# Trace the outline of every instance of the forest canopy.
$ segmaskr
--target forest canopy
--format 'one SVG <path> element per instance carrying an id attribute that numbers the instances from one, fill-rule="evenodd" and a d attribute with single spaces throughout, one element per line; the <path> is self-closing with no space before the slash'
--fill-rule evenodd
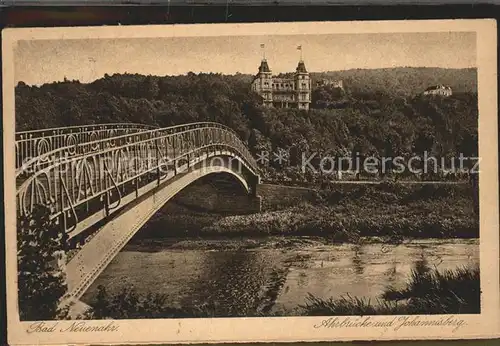
<path id="1" fill-rule="evenodd" d="M 198 121 L 216 121 L 230 126 L 247 142 L 254 154 L 264 150 L 285 150 L 298 153 L 314 151 L 336 155 L 358 152 L 363 155 L 394 156 L 422 155 L 425 150 L 435 156 L 457 157 L 461 152 L 465 156 L 477 156 L 477 141 L 478 113 L 475 69 L 397 68 L 393 69 L 355 70 L 311 74 L 313 81 L 312 108 L 309 112 L 292 109 L 263 108 L 260 97 L 249 89 L 252 76 L 243 74 L 229 75 L 209 73 L 159 77 L 130 74 L 107 75 L 89 84 L 66 80 L 38 86 L 29 86 L 21 81 L 16 88 L 16 131 L 52 127 L 99 123 L 131 122 L 155 125 L 162 127 Z M 421 92 L 433 84 L 451 85 L 454 93 L 451 97 L 424 97 Z M 343 79 L 344 91 L 327 86 L 315 88 L 314 81 L 320 78 Z"/>

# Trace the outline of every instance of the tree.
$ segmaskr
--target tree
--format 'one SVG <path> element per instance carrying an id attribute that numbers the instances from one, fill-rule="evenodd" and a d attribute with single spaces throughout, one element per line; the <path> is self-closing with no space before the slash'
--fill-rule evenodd
<path id="1" fill-rule="evenodd" d="M 18 287 L 20 320 L 48 320 L 62 318 L 64 313 L 58 307 L 60 300 L 67 291 L 63 268 L 59 264 L 66 261 L 63 244 L 65 238 L 62 229 L 55 222 L 50 220 L 50 209 L 45 206 L 36 206 L 32 214 L 18 218 Z"/>
<path id="2" fill-rule="evenodd" d="M 150 100 L 156 99 L 158 97 L 159 91 L 158 80 L 155 78 L 149 75 L 144 80 L 141 84 L 142 84 L 139 93 L 143 92 L 142 93 L 142 96 L 147 99 Z"/>

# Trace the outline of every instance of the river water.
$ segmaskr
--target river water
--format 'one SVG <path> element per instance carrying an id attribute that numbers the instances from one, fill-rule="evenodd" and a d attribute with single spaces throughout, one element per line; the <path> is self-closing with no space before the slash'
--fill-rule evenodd
<path id="1" fill-rule="evenodd" d="M 366 242 L 362 244 L 329 244 L 324 240 L 309 238 L 266 238 L 258 241 L 250 240 L 203 241 L 189 240 L 156 244 L 152 246 L 126 246 L 115 258 L 81 299 L 91 305 L 99 285 L 104 285 L 109 293 L 117 293 L 125 287 L 133 286 L 138 293 L 160 293 L 166 295 L 169 307 L 190 308 L 206 304 L 218 306 L 231 313 L 252 315 L 256 312 L 263 313 L 293 315 L 300 304 L 304 304 L 308 292 L 319 298 L 338 298 L 343 295 L 347 295 L 377 299 L 387 286 L 404 287 L 409 274 L 418 262 L 424 261 L 429 266 L 440 270 L 454 269 L 460 266 L 473 266 L 479 263 L 479 240 L 421 240 L 398 245 L 385 245 L 380 243 Z"/>

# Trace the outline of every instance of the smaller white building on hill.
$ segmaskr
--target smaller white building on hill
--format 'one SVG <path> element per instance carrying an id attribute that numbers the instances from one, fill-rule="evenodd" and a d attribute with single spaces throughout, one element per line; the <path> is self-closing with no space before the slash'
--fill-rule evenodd
<path id="1" fill-rule="evenodd" d="M 447 97 L 452 95 L 452 91 L 451 87 L 443 85 L 436 85 L 428 88 L 423 92 L 423 95 L 438 95 Z"/>

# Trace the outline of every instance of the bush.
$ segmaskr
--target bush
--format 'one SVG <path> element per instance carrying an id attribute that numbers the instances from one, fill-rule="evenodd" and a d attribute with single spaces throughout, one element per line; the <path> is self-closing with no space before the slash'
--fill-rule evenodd
<path id="1" fill-rule="evenodd" d="M 18 233 L 17 237 L 18 247 L 18 291 L 20 320 L 24 321 L 60 319 L 64 317 L 66 312 L 58 308 L 59 302 L 67 290 L 63 269 L 57 262 L 64 261 L 64 235 L 60 227 L 54 222 L 50 220 L 50 209 L 45 206 L 36 206 L 31 215 L 18 219 Z"/>
<path id="2" fill-rule="evenodd" d="M 377 315 L 428 314 L 475 314 L 480 313 L 480 281 L 479 268 L 459 268 L 455 270 L 445 270 L 440 273 L 437 269 L 431 270 L 424 264 L 420 264 L 413 270 L 405 289 L 397 290 L 391 287 L 387 287 L 381 298 L 374 301 L 364 298 L 353 297 L 349 295 L 338 298 L 321 299 L 309 294 L 305 300 L 305 304 L 300 306 L 303 315 L 317 316 Z"/>
<path id="3" fill-rule="evenodd" d="M 397 301 L 408 300 L 408 306 L 415 311 L 425 308 L 428 313 L 480 313 L 480 297 L 481 293 L 480 284 L 480 275 L 479 268 L 473 268 L 461 267 L 454 270 L 445 270 L 441 272 L 437 270 L 429 270 L 424 266 L 417 266 L 412 272 L 406 288 L 399 290 L 389 287 L 383 295 L 384 300 Z"/>

